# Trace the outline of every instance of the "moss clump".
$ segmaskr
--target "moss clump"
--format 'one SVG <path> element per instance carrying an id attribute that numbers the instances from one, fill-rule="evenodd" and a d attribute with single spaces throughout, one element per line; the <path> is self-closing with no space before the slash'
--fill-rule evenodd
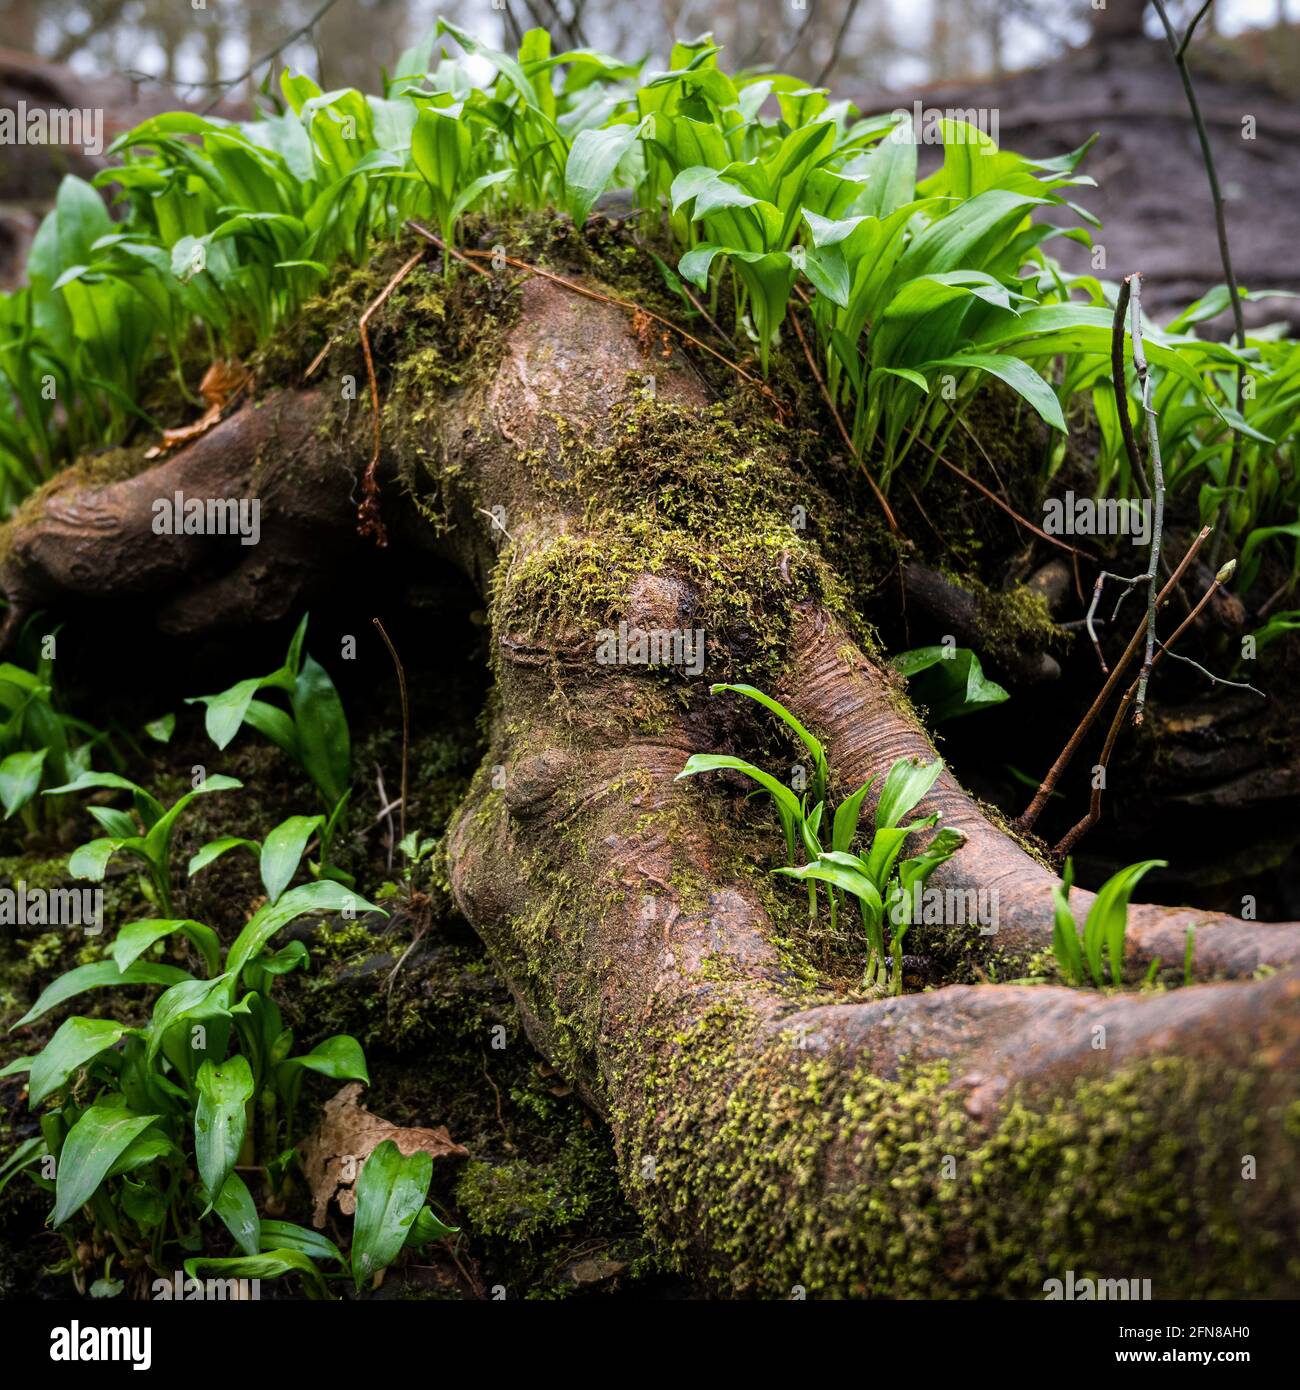
<path id="1" fill-rule="evenodd" d="M 1224 1069 L 1196 1058 L 1162 1058 L 1131 1064 L 1108 1077 L 1079 1079 L 1055 1095 L 1013 1096 L 987 1126 L 970 1116 L 945 1061 L 905 1067 L 889 1078 L 831 1056 L 801 1054 L 793 1036 L 755 1056 L 742 1049 L 752 1021 L 720 1005 L 683 1034 L 658 1040 L 658 1068 L 631 1057 L 645 1101 L 618 1120 L 621 1162 L 637 1204 L 676 1260 L 706 1255 L 713 1280 L 731 1292 L 790 1297 L 797 1287 L 819 1296 L 1041 1296 L 1050 1277 L 1150 1277 L 1156 1297 L 1276 1294 L 1300 1290 L 1296 1196 L 1287 1186 L 1295 1155 L 1265 1073 L 1248 1068 Z M 1258 1155 L 1258 1177 L 1243 1181 L 1244 1155 Z"/>

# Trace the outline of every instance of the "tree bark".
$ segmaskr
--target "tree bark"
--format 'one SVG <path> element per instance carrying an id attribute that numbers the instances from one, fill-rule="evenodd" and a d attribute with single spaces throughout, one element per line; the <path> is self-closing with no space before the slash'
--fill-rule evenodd
<path id="1" fill-rule="evenodd" d="M 464 568 L 488 604 L 495 678 L 488 753 L 448 837 L 451 890 L 511 986 L 533 1042 L 611 1126 L 625 1188 L 668 1253 L 727 1291 L 770 1295 L 1041 1294 L 1049 1277 L 1152 1278 L 1154 1296 L 1298 1291 L 1300 1207 L 1291 1173 L 1300 1126 L 1300 924 L 1258 925 L 1188 909 L 1134 907 L 1125 963 L 1134 979 L 1155 956 L 1181 967 L 1185 928 L 1195 924 L 1197 986 L 1111 995 L 1039 985 L 954 983 L 893 999 L 836 992 L 816 967 L 804 896 L 767 872 L 781 853 L 776 822 L 721 777 L 674 781 L 692 751 L 755 755 L 751 716 L 706 690 L 711 679 L 751 679 L 783 700 L 823 741 L 840 796 L 904 755 L 935 756 L 928 735 L 855 619 L 827 537 L 819 546 L 792 522 L 792 506 L 810 499 L 785 429 L 711 397 L 678 350 L 613 306 L 528 278 L 500 341 L 434 397 L 396 399 L 385 412 L 384 503 L 391 545 L 435 548 Z M 201 441 L 137 476 L 100 484 L 74 469 L 10 523 L 0 581 L 11 602 L 10 631 L 38 605 L 57 612 L 127 593 L 153 602 L 166 630 L 185 633 L 282 616 L 309 599 L 355 551 L 355 486 L 369 456 L 369 421 L 331 429 L 323 391 L 284 390 L 238 410 Z M 969 837 L 931 886 L 996 893 L 997 929 L 914 927 L 907 949 L 970 957 L 998 979 L 1022 977 L 1050 946 L 1054 874 L 944 774 L 922 807 Z M 152 499 L 184 493 L 262 497 L 264 537 L 255 560 L 232 541 L 154 536 Z M 705 631 L 705 670 L 600 662 L 598 644 L 621 621 L 641 630 Z M 1076 890 L 1071 901 L 1081 923 L 1091 895 Z"/>

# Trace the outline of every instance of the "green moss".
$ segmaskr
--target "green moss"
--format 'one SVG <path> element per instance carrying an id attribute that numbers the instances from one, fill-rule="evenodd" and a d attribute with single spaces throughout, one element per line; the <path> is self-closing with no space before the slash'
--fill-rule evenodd
<path id="1" fill-rule="evenodd" d="M 1150 1277 L 1156 1297 L 1246 1295 L 1300 1288 L 1294 1241 L 1297 1206 L 1287 1178 L 1295 1159 L 1295 1135 L 1286 1143 L 1270 1113 L 1268 1078 L 1247 1068 L 1225 1071 L 1194 1058 L 1164 1058 L 1133 1064 L 1104 1079 L 1078 1079 L 1063 1093 L 1011 1097 L 988 1126 L 969 1115 L 946 1062 L 906 1067 L 890 1078 L 832 1056 L 800 1054 L 793 1036 L 755 1056 L 742 1048 L 753 1022 L 729 1006 L 717 1006 L 686 1032 L 654 1040 L 662 1062 L 645 1064 L 656 1047 L 645 1041 L 627 1064 L 641 1082 L 622 1091 L 645 1099 L 617 1121 L 626 1184 L 672 1259 L 707 1256 L 711 1278 L 730 1292 L 790 1297 L 797 1286 L 814 1296 L 1040 1296 L 1049 1277 Z M 1243 1181 L 1243 1155 L 1259 1155 L 1258 1177 Z"/>

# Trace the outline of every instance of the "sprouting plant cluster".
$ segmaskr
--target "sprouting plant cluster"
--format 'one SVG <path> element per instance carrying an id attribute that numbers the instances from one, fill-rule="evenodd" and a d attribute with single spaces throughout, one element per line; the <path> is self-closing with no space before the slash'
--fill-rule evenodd
<path id="1" fill-rule="evenodd" d="M 1087 147 L 1053 160 L 1032 160 L 1002 149 L 970 123 L 944 120 L 942 166 L 917 179 L 918 132 L 903 113 L 863 119 L 852 105 L 782 73 L 724 73 L 710 38 L 675 45 L 667 70 L 652 72 L 588 48 L 553 54 L 546 31 L 531 29 L 511 57 L 442 20 L 428 40 L 402 54 L 381 95 L 321 90 L 306 76 L 283 74 L 273 108 L 244 123 L 182 112 L 150 117 L 111 147 L 122 162 L 95 179 L 119 201 L 115 220 L 91 185 L 68 177 L 29 254 L 27 286 L 0 298 L 0 501 L 12 504 L 70 454 L 95 443 L 120 442 L 139 412 L 141 373 L 163 353 L 187 395 L 183 350 L 195 333 L 206 334 L 209 360 L 229 352 L 241 335 L 267 336 L 341 264 L 364 263 L 375 240 L 399 236 L 408 218 L 425 219 L 453 246 L 464 213 L 561 207 L 582 223 L 604 191 L 623 189 L 645 210 L 642 228 L 676 246 L 676 269 L 665 272 L 690 316 L 702 307 L 687 284 L 747 331 L 764 371 L 791 315 L 806 314 L 828 393 L 845 418 L 854 449 L 881 488 L 919 449 L 923 476 L 982 381 L 999 379 L 1056 432 L 1043 464 L 1048 478 L 1063 459 L 1066 422 L 1076 397 L 1089 399 L 1100 425 L 1098 489 L 1138 497 L 1123 448 L 1110 352 L 1115 284 L 1089 276 L 1066 278 L 1043 248 L 1054 236 L 1090 240 L 1087 227 L 1057 225 L 1052 216 L 1068 211 L 1097 224 L 1069 195 L 1092 180 L 1078 171 Z M 1168 488 L 1194 498 L 1205 520 L 1222 515 L 1250 582 L 1263 546 L 1283 545 L 1300 557 L 1296 455 L 1300 346 L 1266 331 L 1235 347 L 1196 337 L 1196 325 L 1225 307 L 1226 291 L 1216 289 L 1163 329 L 1147 327 Z M 1238 368 L 1249 377 L 1240 414 L 1235 407 Z M 1138 397 L 1129 384 L 1124 405 L 1137 424 Z"/>
<path id="2" fill-rule="evenodd" d="M 872 839 L 864 854 L 854 854 L 863 804 L 875 778 L 870 779 L 830 811 L 828 797 L 829 771 L 822 744 L 783 704 L 750 685 L 713 685 L 713 693 L 729 692 L 744 695 L 776 714 L 808 752 L 813 772 L 805 788 L 797 791 L 751 763 L 727 754 L 697 754 L 690 756 L 677 780 L 707 771 L 732 770 L 753 780 L 772 797 L 786 840 L 787 864 L 774 871 L 807 883 L 810 919 L 817 916 L 817 883 L 825 883 L 832 931 L 836 925 L 841 893 L 858 901 L 865 952 L 864 987 L 887 987 L 895 994 L 903 992 L 902 945 L 912 918 L 916 890 L 963 845 L 965 837 L 955 830 L 941 829 L 918 856 L 900 858 L 909 834 L 933 828 L 940 818 L 936 814 L 903 824 L 944 770 L 940 759 L 924 765 L 903 757 L 893 764 L 880 790 Z M 825 821 L 830 829 L 830 847 L 824 848 Z"/>
<path id="3" fill-rule="evenodd" d="M 865 952 L 864 987 L 903 993 L 903 944 L 929 877 L 963 847 L 966 837 L 954 828 L 940 827 L 919 853 L 901 858 L 909 835 L 936 829 L 941 817 L 935 812 L 904 824 L 944 771 L 940 758 L 926 764 L 906 757 L 894 761 L 879 791 L 872 834 L 863 851 L 855 854 L 864 802 L 875 779 L 871 778 L 829 812 L 830 773 L 822 744 L 783 703 L 750 685 L 715 684 L 711 692 L 742 694 L 776 715 L 807 752 L 812 772 L 797 764 L 790 786 L 745 759 L 728 754 L 693 754 L 688 759 L 676 780 L 707 772 L 730 771 L 742 774 L 771 796 L 784 837 L 787 863 L 772 871 L 807 884 L 810 921 L 817 920 L 817 884 L 826 884 L 830 931 L 835 931 L 841 894 L 858 902 Z M 1069 902 L 1074 866 L 1067 859 L 1063 882 L 1053 889 L 1054 913 L 1053 949 L 1058 975 L 1068 986 L 1105 988 L 1107 966 L 1111 987 L 1122 988 L 1128 904 L 1139 881 L 1152 868 L 1167 866 L 1164 860 L 1146 860 L 1121 869 L 1100 887 L 1080 935 Z M 1185 984 L 1192 979 L 1193 936 L 1189 930 L 1184 971 Z M 959 698 L 949 691 L 950 715 L 964 712 Z M 1153 981 L 1161 963 L 1157 958 L 1150 966 L 1147 983 Z M 830 848 L 824 846 L 826 820 L 830 821 Z"/>
<path id="4" fill-rule="evenodd" d="M 50 1223 L 68 1240 L 70 1269 L 81 1267 L 75 1251 L 87 1225 L 110 1253 L 101 1279 L 104 1291 L 121 1288 L 111 1270 L 147 1267 L 169 1278 L 177 1250 L 188 1273 L 257 1278 L 299 1274 L 312 1294 L 328 1294 L 331 1281 L 350 1275 L 358 1289 L 409 1247 L 451 1234 L 425 1203 L 433 1164 L 429 1154 L 402 1155 L 390 1141 L 377 1147 L 360 1168 L 351 1251 L 346 1258 L 327 1236 L 259 1211 L 281 1212 L 292 1189 L 299 1101 L 305 1072 L 369 1084 L 363 1049 L 350 1034 L 329 1036 L 308 1052 L 298 1052 L 273 995 L 276 980 L 307 965 L 309 951 L 299 938 L 276 948 L 275 936 L 306 914 L 378 911 L 328 859 L 352 783 L 348 726 L 337 692 L 325 669 L 303 652 L 307 618 L 302 619 L 281 669 L 204 698 L 208 734 L 223 749 L 246 722 L 298 760 L 321 794 L 322 813 L 289 817 L 259 842 L 231 836 L 205 844 L 188 862 L 191 877 L 235 847 L 255 853 L 266 898 L 227 947 L 212 926 L 173 912 L 173 840 L 180 819 L 198 796 L 239 789 L 236 778 L 207 774 L 169 807 L 119 773 L 86 771 L 45 793 L 58 797 L 91 790 L 129 793 L 129 809 L 92 803 L 87 809 L 105 834 L 81 846 L 69 859 L 72 876 L 99 882 L 113 857 L 124 856 L 139 869 L 141 891 L 159 915 L 122 925 L 100 959 L 79 965 L 51 982 L 14 1028 L 27 1026 L 91 991 L 146 986 L 159 990 L 145 1024 L 78 1015 L 66 1017 L 40 1052 L 11 1062 L 4 1075 L 27 1073 L 30 1108 L 41 1108 L 40 1133 L 19 1145 L 0 1168 L 0 1186 L 22 1170 L 54 1197 Z M 205 1226 L 222 1225 L 238 1255 L 211 1257 L 205 1252 Z M 166 942 L 187 944 L 192 968 L 159 961 L 155 947 Z M 282 696 L 287 709 L 255 697 L 264 690 Z M 291 887 L 305 860 L 310 880 Z"/>

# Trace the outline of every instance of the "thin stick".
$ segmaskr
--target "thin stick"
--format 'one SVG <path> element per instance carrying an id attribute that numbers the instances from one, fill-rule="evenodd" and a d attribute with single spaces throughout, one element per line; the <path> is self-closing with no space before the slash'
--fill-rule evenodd
<path id="1" fill-rule="evenodd" d="M 1125 670 L 1137 652 L 1146 630 L 1145 622 L 1136 628 L 1124 652 L 1076 729 L 1047 773 L 1026 810 L 1015 824 L 1021 830 L 1031 829 L 1095 720 L 1117 686 Z M 1198 534 L 1158 596 L 1157 605 L 1162 607 L 1212 530 L 1206 526 Z"/>
<path id="2" fill-rule="evenodd" d="M 1269 699 L 1267 693 L 1245 682 L 1234 681 L 1218 675 L 1191 658 L 1168 649 L 1168 644 L 1162 642 L 1158 643 L 1162 653 L 1172 659 L 1189 665 L 1215 685 L 1221 685 L 1250 692 L 1264 699 Z"/>
<path id="3" fill-rule="evenodd" d="M 1147 418 L 1148 448 L 1155 474 L 1154 518 L 1150 554 L 1146 570 L 1138 576 L 1126 576 L 1103 570 L 1099 572 L 1085 620 L 1085 625 L 1103 672 L 1108 670 L 1094 627 L 1095 616 L 1105 582 L 1110 579 L 1124 586 L 1114 610 L 1112 621 L 1116 618 L 1128 593 L 1142 584 L 1148 585 L 1148 623 L 1146 653 L 1143 666 L 1144 674 L 1149 675 L 1155 639 L 1155 601 L 1160 562 L 1164 501 L 1164 486 L 1158 434 L 1158 422 L 1151 404 L 1151 383 L 1141 334 L 1140 272 L 1125 278 L 1124 286 L 1131 289 L 1131 326 L 1134 360 L 1142 393 L 1142 406 Z M 1139 690 L 1137 722 L 1141 723 L 1141 711 L 1145 700 L 1146 680 L 1142 678 Z M 1137 458 L 1136 445 L 1132 457 Z"/>
<path id="4" fill-rule="evenodd" d="M 512 267 L 548 280 L 584 297 L 619 307 L 629 312 L 642 314 L 680 336 L 685 341 L 714 357 L 743 379 L 755 387 L 770 400 L 783 419 L 789 412 L 768 385 L 720 352 L 668 319 L 633 302 L 610 296 L 583 286 L 515 257 L 505 255 L 504 262 Z M 492 259 L 494 252 L 466 251 L 467 255 L 480 259 Z"/>
<path id="5" fill-rule="evenodd" d="M 244 70 L 234 77 L 217 84 L 220 90 L 202 109 L 200 114 L 206 116 L 219 104 L 226 91 L 252 76 L 261 65 L 274 59 L 290 44 L 311 31 L 318 22 L 333 6 L 338 0 L 325 0 L 305 23 L 282 38 L 276 47 L 264 53 L 250 62 Z"/>
<path id="6" fill-rule="evenodd" d="M 944 466 L 999 507 L 1025 529 L 1054 545 L 1072 554 L 1088 554 L 1046 532 L 1021 515 L 977 479 L 949 460 L 924 438 L 917 436 L 915 442 L 928 451 Z"/>
<path id="7" fill-rule="evenodd" d="M 359 530 L 362 535 L 372 535 L 380 547 L 387 546 L 387 536 L 379 510 L 377 472 L 381 449 L 380 400 L 367 328 L 370 319 L 426 254 L 422 251 L 410 257 L 390 280 L 383 290 L 362 314 L 359 323 L 359 333 L 368 374 L 373 416 L 373 443 L 371 456 L 362 484 L 362 501 L 359 508 Z"/>
<path id="8" fill-rule="evenodd" d="M 1212 197 L 1219 252 L 1232 308 L 1237 346 L 1244 349 L 1246 339 L 1243 310 L 1229 250 L 1224 203 L 1207 129 L 1199 105 L 1186 59 L 1186 50 L 1201 19 L 1210 7 L 1210 0 L 1196 13 L 1180 41 L 1177 36 L 1162 0 L 1153 0 L 1175 62 L 1194 123 Z M 1233 430 L 1229 467 L 1230 492 L 1236 490 L 1240 482 L 1241 456 L 1241 435 Z M 1236 408 L 1239 415 L 1244 411 L 1244 368 L 1238 365 L 1236 377 Z M 1216 536 L 1210 557 L 1211 564 L 1216 565 L 1227 534 L 1221 530 Z M 1227 495 L 1220 504 L 1215 524 L 1222 518 L 1228 499 Z"/>
<path id="9" fill-rule="evenodd" d="M 1157 417 L 1152 404 L 1152 385 L 1144 350 L 1141 327 L 1141 273 L 1132 276 L 1132 315 L 1131 319 L 1134 360 L 1142 395 L 1142 407 L 1147 417 L 1148 451 L 1152 466 L 1154 499 L 1151 550 L 1148 578 L 1147 630 L 1145 655 L 1138 684 L 1134 722 L 1141 725 L 1150 673 L 1153 665 L 1158 594 L 1159 557 L 1161 548 L 1165 491 L 1161 459 Z"/>
<path id="10" fill-rule="evenodd" d="M 412 219 L 408 219 L 405 226 L 434 245 L 445 256 L 449 254 L 458 261 L 464 264 L 475 273 L 490 280 L 492 277 L 489 271 L 485 270 L 453 246 L 446 246 L 437 235 Z"/>
<path id="11" fill-rule="evenodd" d="M 402 753 L 399 819 L 399 842 L 405 839 L 405 813 L 408 797 L 409 733 L 409 709 L 406 678 L 401 660 L 380 619 L 373 616 L 372 621 L 387 647 L 397 672 L 402 716 Z"/>
<path id="12" fill-rule="evenodd" d="M 1104 777 L 1127 712 L 1141 695 L 1141 676 L 1129 685 L 1115 712 L 1097 766 L 1103 775 L 1093 786 L 1088 814 L 1067 832 L 1053 851 L 1060 856 L 1069 853 L 1086 832 L 1100 820 Z M 1181 660 L 1190 660 L 1168 650 L 1176 643 L 1210 602 L 1217 591 L 1230 577 L 1235 568 L 1235 561 L 1231 561 L 1217 575 L 1200 599 L 1178 626 L 1167 642 L 1160 644 L 1160 650 L 1153 659 L 1153 666 L 1166 654 Z M 1190 662 L 1217 683 L 1219 679 L 1194 662 Z M 1141 722 L 1135 715 L 1135 723 Z"/>
<path id="13" fill-rule="evenodd" d="M 1150 499 L 1151 492 L 1129 415 L 1123 347 L 1125 332 L 1125 317 L 1128 309 L 1131 291 L 1129 278 L 1125 277 L 1120 283 L 1112 329 L 1112 375 L 1121 432 L 1132 472 L 1139 483 L 1144 498 Z"/>
<path id="14" fill-rule="evenodd" d="M 808 363 L 825 402 L 828 406 L 850 454 L 857 462 L 884 514 L 891 533 L 898 534 L 899 528 L 895 515 L 886 498 L 869 471 L 858 456 L 858 452 L 839 412 L 830 394 L 798 320 L 797 314 L 792 312 L 790 318 Z"/>

